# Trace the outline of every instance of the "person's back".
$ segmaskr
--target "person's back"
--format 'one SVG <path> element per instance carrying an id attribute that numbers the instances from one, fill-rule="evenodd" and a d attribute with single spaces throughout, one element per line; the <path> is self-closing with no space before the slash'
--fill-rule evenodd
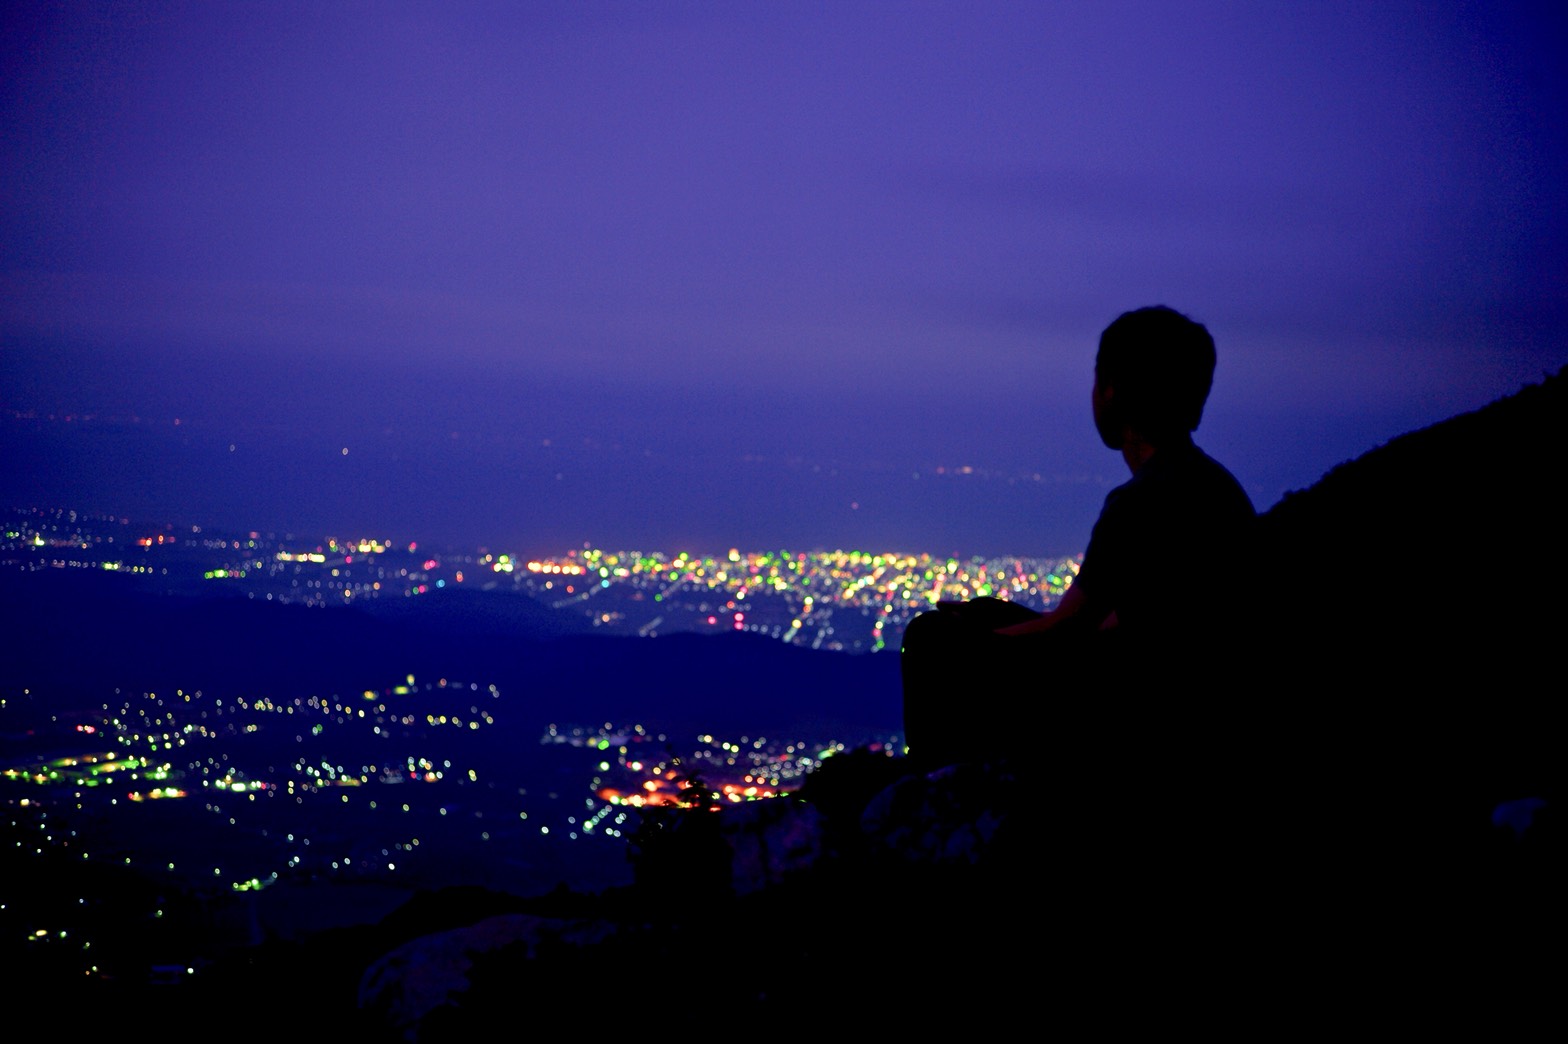
<path id="1" fill-rule="evenodd" d="M 1210 615 L 1223 607 L 1228 591 L 1216 588 L 1215 582 L 1244 551 L 1255 515 L 1250 499 L 1232 474 L 1190 441 L 1165 446 L 1138 469 L 1132 478 L 1107 496 L 1077 580 L 1089 588 L 1095 604 L 1102 600 L 1126 640 L 1174 639 L 1211 624 Z"/>

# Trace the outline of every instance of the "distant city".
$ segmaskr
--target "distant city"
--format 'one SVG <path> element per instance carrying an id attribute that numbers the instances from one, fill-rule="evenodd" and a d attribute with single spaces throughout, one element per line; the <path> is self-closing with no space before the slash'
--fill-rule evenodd
<path id="1" fill-rule="evenodd" d="M 12 510 L 0 535 L 0 569 L 101 569 L 131 575 L 171 592 L 208 593 L 225 588 L 267 600 L 327 607 L 380 598 L 413 598 L 446 588 L 523 592 L 575 623 L 605 633 L 653 637 L 683 632 L 750 631 L 811 648 L 858 653 L 884 650 L 913 616 L 942 600 L 993 596 L 1044 609 L 1055 603 L 1076 575 L 1082 555 L 1054 559 L 937 557 L 924 553 L 852 550 L 730 550 L 721 554 L 576 548 L 543 558 L 524 558 L 502 550 L 436 551 L 413 541 L 396 542 L 372 536 L 308 537 L 257 532 L 234 534 L 61 510 Z"/>

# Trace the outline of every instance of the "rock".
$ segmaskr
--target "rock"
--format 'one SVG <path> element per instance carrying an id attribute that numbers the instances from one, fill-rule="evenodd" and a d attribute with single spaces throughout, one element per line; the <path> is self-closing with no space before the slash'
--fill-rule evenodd
<path id="1" fill-rule="evenodd" d="M 412 1044 L 420 1039 L 420 1025 L 436 1010 L 470 989 L 469 975 L 477 960 L 506 947 L 520 947 L 529 959 L 537 956 L 542 948 L 563 944 L 575 948 L 603 943 L 617 932 L 615 924 L 600 920 L 547 918 L 528 914 L 509 914 L 492 917 L 464 927 L 418 938 L 395 949 L 370 965 L 361 980 L 358 1007 Z"/>
<path id="2" fill-rule="evenodd" d="M 745 895 L 783 882 L 791 876 L 811 869 L 823 856 L 822 815 L 814 806 L 802 802 L 775 799 L 749 802 L 723 809 L 720 814 L 720 833 L 730 853 L 730 878 L 733 894 Z"/>
<path id="3" fill-rule="evenodd" d="M 902 861 L 946 865 L 977 865 L 987 857 L 1008 819 L 1010 776 L 993 766 L 967 763 L 948 766 L 924 775 L 911 775 L 889 786 L 871 799 L 861 817 L 861 826 L 870 851 L 889 854 Z"/>

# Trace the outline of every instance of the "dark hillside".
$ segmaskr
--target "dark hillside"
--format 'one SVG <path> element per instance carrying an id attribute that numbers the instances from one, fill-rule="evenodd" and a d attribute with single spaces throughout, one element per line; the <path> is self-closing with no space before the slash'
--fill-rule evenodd
<path id="1" fill-rule="evenodd" d="M 1295 608 L 1293 623 L 1321 631 L 1332 629 L 1361 641 L 1391 631 L 1403 638 L 1435 628 L 1441 633 L 1482 633 L 1523 653 L 1563 615 L 1560 582 L 1568 565 L 1563 480 L 1567 468 L 1559 454 L 1563 426 L 1568 417 L 1568 375 L 1560 373 L 1488 406 L 1400 437 L 1330 471 L 1308 490 L 1287 495 L 1262 517 L 1265 556 L 1264 593 L 1282 609 Z M 1488 673 L 1506 665 L 1478 656 Z"/>
<path id="2" fill-rule="evenodd" d="M 1568 410 L 1568 375 L 1560 373 L 1488 406 L 1395 439 L 1331 471 L 1309 489 L 1288 495 L 1262 517 L 1257 558 L 1248 574 L 1252 599 L 1245 616 L 1243 659 L 1253 668 L 1259 697 L 1285 700 L 1322 748 L 1359 751 L 1374 777 L 1381 767 L 1402 782 L 1475 788 L 1487 795 L 1542 787 L 1563 759 L 1553 711 L 1563 692 L 1561 642 L 1568 616 L 1568 522 L 1559 441 Z"/>

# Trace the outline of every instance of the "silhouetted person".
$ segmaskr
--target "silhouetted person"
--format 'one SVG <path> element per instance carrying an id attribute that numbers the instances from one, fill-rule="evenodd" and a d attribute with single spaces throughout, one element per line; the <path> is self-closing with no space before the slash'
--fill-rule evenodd
<path id="1" fill-rule="evenodd" d="M 1170 696 L 1151 687 L 1190 688 L 1209 653 L 1201 646 L 1205 631 L 1223 605 L 1225 582 L 1203 575 L 1210 564 L 1233 561 L 1255 521 L 1254 506 L 1234 476 L 1192 442 L 1211 388 L 1216 359 L 1214 340 L 1204 326 L 1165 306 L 1124 312 L 1100 336 L 1091 401 L 1095 426 L 1106 447 L 1120 452 L 1133 477 L 1108 494 L 1091 534 L 1079 573 L 1054 607 L 1042 613 L 995 597 L 941 604 L 909 622 L 902 641 L 904 728 L 911 758 L 924 767 L 985 758 L 1041 738 L 1028 733 L 1047 727 L 1045 707 Z"/>

